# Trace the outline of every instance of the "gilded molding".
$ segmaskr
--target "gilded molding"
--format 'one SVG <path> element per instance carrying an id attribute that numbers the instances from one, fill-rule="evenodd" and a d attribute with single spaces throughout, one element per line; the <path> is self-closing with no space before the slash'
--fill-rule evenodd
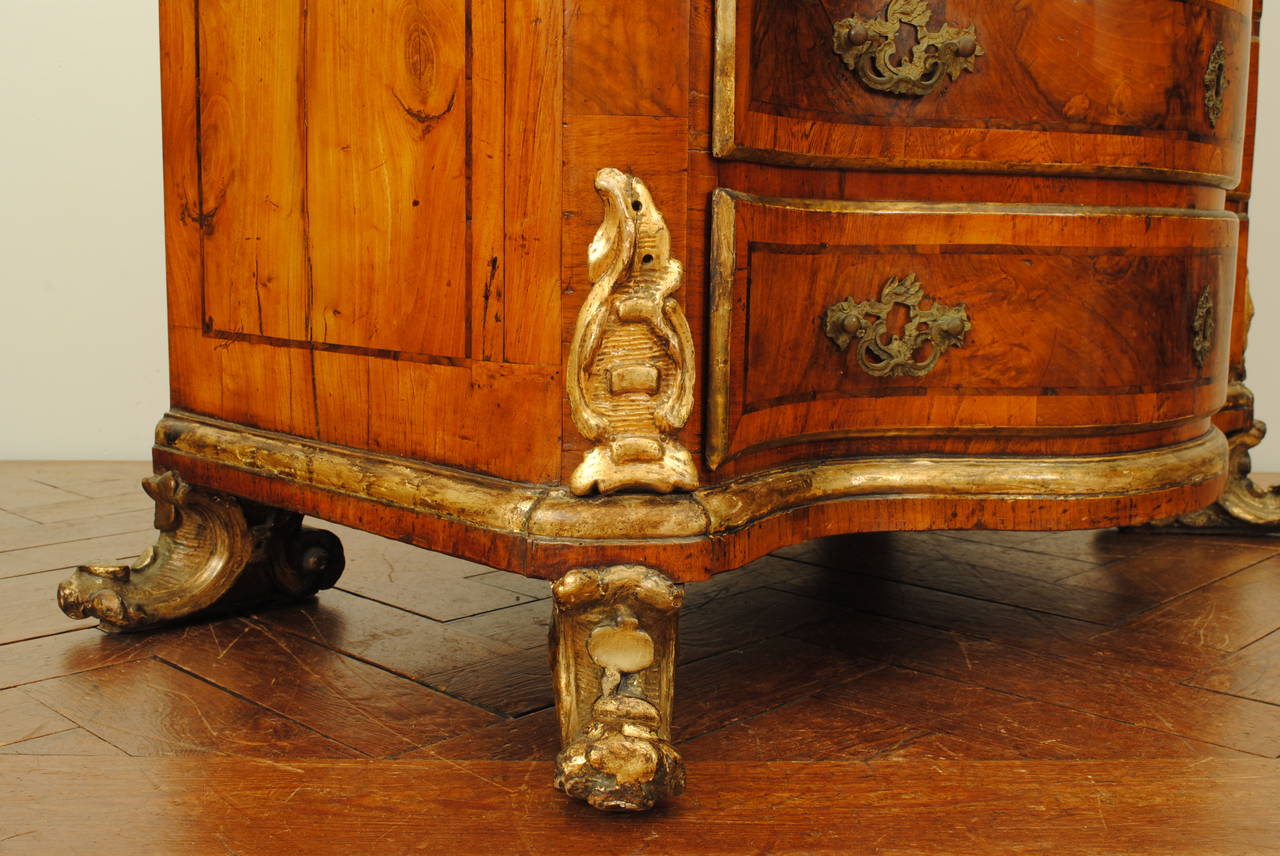
<path id="1" fill-rule="evenodd" d="M 570 489 L 576 495 L 609 494 L 625 490 L 666 492 L 694 490 L 699 480 L 690 454 L 675 436 L 691 414 L 695 374 L 692 336 L 682 310 L 673 295 L 682 282 L 682 265 L 670 255 L 670 231 L 642 181 L 614 169 L 601 169 L 594 183 L 604 205 L 604 218 L 589 249 L 588 268 L 593 285 L 580 312 L 569 351 L 566 382 L 572 420 L 583 435 L 595 443 L 571 476 Z"/>
<path id="2" fill-rule="evenodd" d="M 253 588 L 252 604 L 305 597 L 334 584 L 345 566 L 341 543 L 330 533 L 300 527 L 301 515 L 258 506 L 187 485 L 177 473 L 170 471 L 143 480 L 143 488 L 156 502 L 155 518 L 158 540 L 131 565 L 103 564 L 83 565 L 57 589 L 57 600 L 64 613 L 73 618 L 97 617 L 107 630 L 136 630 L 178 620 L 228 604 L 223 600 L 247 571 L 259 577 Z"/>
<path id="3" fill-rule="evenodd" d="M 583 501 L 562 488 L 513 482 L 412 460 L 365 452 L 176 412 L 165 417 L 157 427 L 156 446 L 183 459 L 225 467 L 279 483 L 319 489 L 542 544 L 572 542 L 580 545 L 623 548 L 666 539 L 691 540 L 746 527 L 789 509 L 815 503 L 874 497 L 965 495 L 969 497 L 1043 500 L 1132 496 L 1198 484 L 1221 477 L 1227 461 L 1227 441 L 1216 429 L 1191 442 L 1152 450 L 1111 455 L 1039 457 L 912 457 L 908 468 L 895 456 L 803 463 L 701 487 L 688 494 L 600 496 Z"/>
<path id="4" fill-rule="evenodd" d="M 833 46 L 846 65 L 864 85 L 873 90 L 897 95 L 922 96 L 933 92 L 944 79 L 957 80 L 962 73 L 975 71 L 975 58 L 986 53 L 978 42 L 975 27 L 959 28 L 947 22 L 934 32 L 926 28 L 934 14 L 925 0 L 891 0 L 882 18 L 864 18 L 856 16 L 839 20 L 834 27 Z M 909 58 L 896 63 L 894 59 L 898 54 L 898 40 L 908 28 L 914 29 L 914 41 Z"/>
<path id="5" fill-rule="evenodd" d="M 677 620 L 683 589 L 653 569 L 637 565 L 573 570 L 553 584 L 554 606 L 551 651 L 562 747 L 556 762 L 555 786 L 601 810 L 647 810 L 661 800 L 682 793 L 686 782 L 683 761 L 670 742 Z"/>
<path id="6" fill-rule="evenodd" d="M 905 278 L 891 277 L 884 286 L 879 300 L 870 300 L 854 303 L 852 296 L 827 308 L 823 321 L 823 330 L 842 352 L 855 344 L 856 363 L 868 374 L 876 377 L 893 376 L 923 376 L 931 372 L 943 354 L 953 346 L 962 347 L 967 333 L 972 327 L 965 303 L 952 307 L 927 297 L 916 275 L 912 273 Z M 900 333 L 891 333 L 888 326 L 891 313 L 895 305 L 906 306 L 909 315 Z M 929 309 L 921 309 L 920 304 L 928 298 Z"/>

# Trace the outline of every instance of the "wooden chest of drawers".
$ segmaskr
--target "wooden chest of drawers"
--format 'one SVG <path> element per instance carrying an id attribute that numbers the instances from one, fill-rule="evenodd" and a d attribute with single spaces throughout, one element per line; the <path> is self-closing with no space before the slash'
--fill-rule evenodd
<path id="1" fill-rule="evenodd" d="M 540 0 L 337 0 L 333 3 L 161 0 L 172 407 L 155 432 L 158 547 L 136 567 L 85 566 L 58 592 L 65 610 L 125 630 L 312 592 L 334 583 L 344 560 L 335 538 L 299 525 L 308 514 L 556 582 L 555 679 L 564 741 L 556 783 L 601 808 L 642 808 L 683 788 L 683 765 L 669 741 L 672 663 L 681 587 L 788 543 L 836 532 L 945 528 L 1067 529 L 1135 524 L 1198 511 L 1224 493 L 1231 433 L 1234 471 L 1247 474 L 1247 447 L 1260 436 L 1241 386 L 1247 302 L 1238 233 L 1247 195 L 1251 55 L 1259 10 L 1248 0 L 663 0 L 633 7 Z"/>

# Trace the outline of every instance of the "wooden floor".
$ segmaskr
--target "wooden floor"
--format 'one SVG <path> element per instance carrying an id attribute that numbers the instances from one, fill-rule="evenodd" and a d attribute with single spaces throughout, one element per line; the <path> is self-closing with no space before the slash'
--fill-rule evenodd
<path id="1" fill-rule="evenodd" d="M 1280 851 L 1280 539 L 1164 536 L 1144 533 L 953 533 L 847 537 L 798 545 L 708 583 L 690 585 L 682 620 L 675 734 L 689 765 L 689 793 L 649 816 L 600 815 L 559 795 L 548 786 L 556 741 L 545 641 L 549 612 L 547 585 L 338 527 L 349 556 L 341 586 L 302 606 L 147 635 L 111 636 L 61 615 L 53 601 L 56 584 L 76 562 L 131 558 L 150 542 L 151 503 L 136 486 L 145 464 L 0 462 L 0 854 L 434 853 L 1063 853 L 1242 854 Z"/>

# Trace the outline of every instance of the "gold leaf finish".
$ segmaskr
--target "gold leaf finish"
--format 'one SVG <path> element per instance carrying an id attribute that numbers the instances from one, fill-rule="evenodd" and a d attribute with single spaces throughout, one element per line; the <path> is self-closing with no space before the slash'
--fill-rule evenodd
<path id="1" fill-rule="evenodd" d="M 571 571 L 553 585 L 555 608 L 551 639 L 558 714 L 563 748 L 557 759 L 555 786 L 601 810 L 647 810 L 664 798 L 680 794 L 686 785 L 683 761 L 669 741 L 677 619 L 684 591 L 655 570 L 637 564 Z"/>
<path id="2" fill-rule="evenodd" d="M 255 577 L 251 585 L 243 585 L 236 606 L 248 606 L 308 596 L 335 583 L 345 564 L 340 541 L 330 533 L 301 527 L 301 515 L 260 506 L 190 486 L 172 471 L 144 479 L 143 488 L 156 502 L 155 526 L 161 535 L 132 565 L 97 564 L 83 565 L 57 589 L 57 599 L 62 610 L 71 618 L 99 617 L 104 629 L 118 631 L 139 629 L 175 621 L 209 610 L 234 606 L 226 600 L 246 572 Z"/>
<path id="3" fill-rule="evenodd" d="M 692 490 L 699 483 L 691 455 L 673 435 L 686 423 L 692 408 L 695 373 L 692 334 L 679 304 L 672 296 L 682 282 L 682 265 L 670 254 L 670 233 L 646 186 L 638 179 L 613 169 L 602 169 L 594 182 L 604 205 L 604 218 L 589 249 L 589 274 L 594 284 L 581 310 L 569 352 L 566 385 L 573 421 L 583 435 L 596 443 L 573 473 L 569 485 L 575 495 L 629 490 L 666 492 Z"/>
<path id="4" fill-rule="evenodd" d="M 933 13 L 925 0 L 891 0 L 883 18 L 863 18 L 858 16 L 842 19 L 835 24 L 834 49 L 864 85 L 874 90 L 897 95 L 922 96 L 934 91 L 945 78 L 956 80 L 963 71 L 975 71 L 975 58 L 985 54 L 973 26 L 960 28 L 947 23 L 934 32 L 927 29 Z M 899 39 L 907 28 L 914 28 L 915 41 L 909 58 L 895 63 Z"/>
<path id="5" fill-rule="evenodd" d="M 949 348 L 963 346 L 966 333 L 972 328 L 964 303 L 951 307 L 928 298 L 914 273 L 902 279 L 893 276 L 883 287 L 880 299 L 855 303 L 850 297 L 828 308 L 824 317 L 824 331 L 842 352 L 856 344 L 856 359 L 859 366 L 871 376 L 922 376 L 929 373 Z M 889 319 L 895 304 L 908 308 L 909 316 L 900 333 L 890 333 Z M 921 304 L 927 300 L 928 308 L 921 308 Z"/>

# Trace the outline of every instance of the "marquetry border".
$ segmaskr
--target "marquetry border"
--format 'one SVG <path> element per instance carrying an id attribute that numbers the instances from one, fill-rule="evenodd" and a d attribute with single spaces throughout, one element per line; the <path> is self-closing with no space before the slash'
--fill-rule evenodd
<path id="1" fill-rule="evenodd" d="M 719 158 L 782 166 L 853 168 L 868 170 L 900 170 L 923 169 L 1001 174 L 1106 176 L 1120 178 L 1152 178 L 1179 183 L 1204 184 L 1231 190 L 1239 183 L 1239 176 L 1150 167 L 1079 163 L 1028 163 L 910 158 L 884 158 L 813 154 L 741 145 L 737 143 L 738 55 L 738 5 L 752 0 L 715 0 L 712 131 L 712 154 Z M 1130 131 L 1091 126 L 1088 132 L 1073 131 L 1071 125 L 1064 121 L 1061 129 L 1049 128 L 1041 122 L 1026 128 L 1002 127 L 1011 131 L 1059 130 L 1065 134 L 1133 136 Z M 1174 139 L 1192 139 L 1191 132 L 1184 130 L 1168 129 L 1151 135 Z M 1241 122 L 1238 133 L 1229 139 L 1211 135 L 1209 139 L 1226 144 L 1239 144 L 1243 139 L 1244 128 Z M 1213 0 L 1191 5 L 1219 7 L 1225 13 L 1240 13 Z M 928 127 L 927 123 L 916 123 L 914 127 Z M 1247 23 L 1252 18 L 1242 15 Z"/>
<path id="2" fill-rule="evenodd" d="M 717 187 L 713 194 L 711 207 L 710 276 L 710 315 L 706 344 L 709 360 L 704 417 L 704 456 L 708 467 L 714 470 L 730 457 L 733 312 L 736 267 L 738 263 L 736 242 L 737 202 L 804 212 L 844 214 L 1002 214 L 1010 216 L 1119 216 L 1168 217 L 1182 219 L 1235 220 L 1237 215 L 1229 211 L 1199 209 L 1110 207 L 1055 204 L 977 203 L 940 203 L 877 201 L 866 202 L 767 197 Z"/>

